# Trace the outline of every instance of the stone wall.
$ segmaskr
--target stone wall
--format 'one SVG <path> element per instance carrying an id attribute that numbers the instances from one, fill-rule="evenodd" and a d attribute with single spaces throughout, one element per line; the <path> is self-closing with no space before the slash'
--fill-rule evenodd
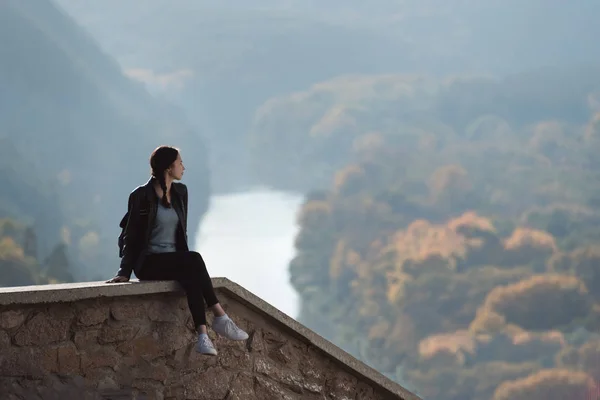
<path id="1" fill-rule="evenodd" d="M 0 310 L 0 399 L 203 399 L 207 400 L 332 399 L 403 399 L 412 400 L 417 398 L 391 382 L 378 383 L 383 377 L 369 378 L 357 372 L 356 366 L 346 364 L 330 354 L 315 334 L 312 339 L 290 327 L 260 308 L 221 285 L 217 292 L 227 313 L 251 335 L 246 342 L 232 342 L 209 333 L 220 354 L 215 357 L 200 355 L 194 349 L 196 338 L 184 296 L 178 291 L 118 296 L 93 296 L 75 301 L 15 303 L 3 292 L 4 300 Z"/>

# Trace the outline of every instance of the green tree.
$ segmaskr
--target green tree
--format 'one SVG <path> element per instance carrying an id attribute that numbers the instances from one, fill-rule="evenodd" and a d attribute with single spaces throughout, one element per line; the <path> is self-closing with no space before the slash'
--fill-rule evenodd
<path id="1" fill-rule="evenodd" d="M 38 249 L 37 236 L 33 227 L 29 226 L 26 229 L 24 234 L 23 245 L 24 254 L 27 256 L 32 257 L 36 259 L 38 258 Z"/>
<path id="2" fill-rule="evenodd" d="M 73 282 L 74 279 L 69 267 L 69 261 L 67 253 L 67 244 L 61 243 L 54 247 L 52 251 L 45 261 L 46 271 L 48 277 L 56 279 L 61 282 Z"/>

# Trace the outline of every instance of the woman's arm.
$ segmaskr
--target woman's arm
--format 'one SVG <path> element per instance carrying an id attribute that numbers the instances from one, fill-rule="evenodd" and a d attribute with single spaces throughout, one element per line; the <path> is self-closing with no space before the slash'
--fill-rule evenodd
<path id="1" fill-rule="evenodd" d="M 128 204 L 128 216 L 126 225 L 124 230 L 123 241 L 123 255 L 119 269 L 117 273 L 117 277 L 130 278 L 133 268 L 135 262 L 139 253 L 139 215 L 138 198 L 139 194 L 134 191 L 129 195 Z"/>
<path id="2" fill-rule="evenodd" d="M 184 185 L 184 191 L 183 200 L 184 212 L 186 220 L 186 226 L 187 228 L 188 208 L 188 190 L 186 185 Z M 187 236 L 187 231 L 186 234 Z"/>
<path id="3" fill-rule="evenodd" d="M 181 197 L 183 208 L 183 212 L 185 220 L 183 225 L 184 229 L 184 237 L 187 244 L 188 241 L 187 227 L 188 221 L 188 193 L 187 186 L 183 184 L 182 185 L 182 199 Z"/>

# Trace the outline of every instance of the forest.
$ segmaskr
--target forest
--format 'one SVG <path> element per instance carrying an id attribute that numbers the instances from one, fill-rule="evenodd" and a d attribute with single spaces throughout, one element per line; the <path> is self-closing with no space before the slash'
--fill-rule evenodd
<path id="1" fill-rule="evenodd" d="M 40 179 L 38 172 L 7 138 L 0 138 L 0 184 L 2 188 L 0 196 L 0 287 L 39 284 L 74 281 L 67 243 L 64 233 L 61 229 L 65 220 L 58 197 L 51 184 Z M 94 247 L 95 243 L 85 246 L 86 239 L 82 240 L 84 252 Z"/>
<path id="2" fill-rule="evenodd" d="M 600 150 L 600 70 L 589 69 L 546 69 L 495 80 L 464 76 L 442 81 L 401 75 L 342 78 L 312 86 L 309 90 L 271 100 L 260 109 L 254 129 L 255 163 L 266 179 L 277 180 L 282 173 L 297 179 L 318 174 L 329 183 L 325 189 L 311 191 L 297 217 L 301 230 L 296 240 L 297 255 L 290 265 L 291 279 L 302 299 L 300 321 L 428 400 L 548 400 L 584 397 L 600 379 L 600 208 L 600 172 L 597 155 Z M 281 168 L 271 169 L 264 164 L 264 151 L 273 154 L 275 148 Z"/>
<path id="3" fill-rule="evenodd" d="M 0 258 L 9 264 L 0 264 L 0 286 L 40 282 L 50 279 L 100 280 L 112 276 L 117 270 L 119 261 L 116 238 L 119 233 L 119 221 L 126 211 L 128 194 L 138 185 L 145 183 L 149 176 L 148 158 L 151 151 L 163 142 L 194 149 L 195 157 L 188 157 L 187 163 L 191 170 L 189 185 L 197 201 L 190 217 L 198 221 L 208 207 L 209 179 L 203 138 L 190 126 L 182 112 L 165 101 L 150 95 L 141 84 L 126 77 L 115 60 L 105 53 L 89 34 L 65 13 L 46 0 L 7 0 L 0 2 L 0 219 L 7 224 L 0 237 L 3 242 Z M 70 263 L 62 267 L 70 273 L 64 275 L 46 270 L 45 261 L 57 248 Z M 30 254 L 23 235 L 30 228 L 36 237 L 37 258 Z M 18 275 L 13 265 L 28 265 L 25 275 Z M 191 224 L 192 236 L 197 225 Z"/>

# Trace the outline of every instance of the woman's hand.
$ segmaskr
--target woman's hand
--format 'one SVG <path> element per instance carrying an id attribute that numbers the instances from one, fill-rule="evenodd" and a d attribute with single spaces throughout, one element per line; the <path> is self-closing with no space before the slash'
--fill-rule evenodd
<path id="1" fill-rule="evenodd" d="M 125 282 L 129 281 L 129 279 L 128 277 L 120 276 L 116 276 L 111 279 L 106 281 L 106 283 L 112 283 Z"/>

